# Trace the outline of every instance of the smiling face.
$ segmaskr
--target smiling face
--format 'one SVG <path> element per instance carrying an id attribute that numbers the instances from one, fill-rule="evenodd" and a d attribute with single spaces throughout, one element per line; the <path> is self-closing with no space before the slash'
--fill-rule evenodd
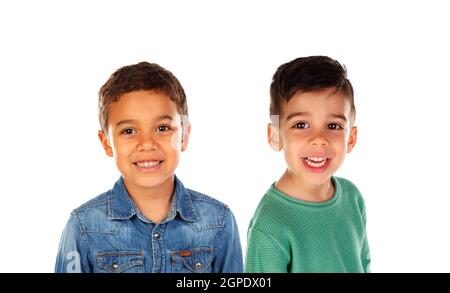
<path id="1" fill-rule="evenodd" d="M 296 182 L 305 184 L 309 186 L 320 186 L 329 183 L 331 177 L 343 163 L 346 153 L 350 152 L 356 143 L 357 133 L 356 127 L 352 126 L 351 108 L 350 104 L 341 92 L 336 92 L 335 88 L 329 88 L 320 91 L 296 93 L 288 102 L 284 102 L 279 120 L 279 130 L 273 125 L 269 125 L 269 141 L 274 149 L 283 150 L 288 167 L 288 175 Z"/>
<path id="2" fill-rule="evenodd" d="M 125 185 L 130 193 L 134 191 L 154 189 L 173 182 L 173 175 L 179 161 L 180 153 L 187 148 L 190 126 L 186 127 L 184 133 L 182 127 L 180 116 L 178 113 L 176 104 L 165 94 L 158 91 L 140 90 L 123 94 L 118 101 L 113 103 L 109 106 L 108 125 L 108 133 L 99 132 L 100 139 L 107 155 L 115 158 L 116 164 L 124 180 Z"/>

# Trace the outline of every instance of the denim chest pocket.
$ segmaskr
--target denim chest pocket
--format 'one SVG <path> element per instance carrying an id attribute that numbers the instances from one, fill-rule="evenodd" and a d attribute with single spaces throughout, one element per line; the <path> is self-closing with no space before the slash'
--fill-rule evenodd
<path id="1" fill-rule="evenodd" d="M 213 259 L 213 249 L 208 247 L 201 247 L 199 248 L 188 249 L 178 250 L 171 250 L 170 252 L 172 263 L 172 273 L 205 273 L 212 272 L 212 268 L 211 266 Z"/>
<path id="2" fill-rule="evenodd" d="M 100 270 L 101 271 L 109 273 L 138 273 L 144 271 L 144 253 L 141 251 L 106 251 L 104 252 L 98 252 L 96 255 L 97 263 Z"/>

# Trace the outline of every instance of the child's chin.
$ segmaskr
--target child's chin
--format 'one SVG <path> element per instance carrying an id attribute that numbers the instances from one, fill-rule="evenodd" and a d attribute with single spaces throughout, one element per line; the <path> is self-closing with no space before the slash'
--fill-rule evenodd
<path id="1" fill-rule="evenodd" d="M 308 172 L 307 174 L 304 174 L 304 177 L 310 184 L 315 185 L 322 185 L 329 182 L 331 179 L 331 175 L 327 172 L 316 173 L 312 172 Z"/>
<path id="2" fill-rule="evenodd" d="M 129 177 L 129 181 L 130 181 L 135 185 L 140 187 L 141 188 L 154 188 L 161 185 L 165 180 L 166 179 L 162 176 L 158 174 L 154 174 L 150 175 L 146 174 L 143 177 L 141 173 L 140 175 L 142 176 L 135 176 L 132 178 Z"/>
<path id="3" fill-rule="evenodd" d="M 153 188 L 158 186 L 164 183 L 166 178 L 163 178 L 163 176 L 147 176 L 147 178 L 139 178 L 138 183 L 140 186 L 148 188 Z"/>

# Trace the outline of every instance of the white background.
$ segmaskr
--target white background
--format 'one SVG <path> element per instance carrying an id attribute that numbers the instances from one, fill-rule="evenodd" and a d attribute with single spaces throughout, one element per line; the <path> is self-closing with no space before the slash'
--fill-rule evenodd
<path id="1" fill-rule="evenodd" d="M 266 124 L 269 119 L 269 85 L 273 74 L 278 66 L 297 57 L 322 54 L 331 56 L 347 66 L 355 91 L 359 137 L 357 146 L 337 174 L 353 181 L 363 193 L 367 204 L 368 228 L 374 272 L 450 272 L 449 198 L 448 173 L 450 144 L 448 126 L 450 51 L 448 29 L 450 25 L 449 10 L 443 1 L 310 1 L 193 1 L 39 1 L 1 1 L 0 8 L 0 123 L 2 129 L 0 148 L 0 272 L 52 272 L 60 236 L 71 210 L 111 187 L 119 175 L 112 160 L 104 155 L 97 137 L 97 91 L 112 72 L 122 66 L 145 60 L 158 63 L 170 70 L 179 78 L 187 94 L 193 128 L 189 148 L 183 155 L 177 173 L 186 186 L 211 195 L 228 204 L 236 215 L 245 251 L 247 226 L 257 204 L 269 185 L 279 177 L 285 168 L 282 154 L 273 152 L 266 142 Z"/>

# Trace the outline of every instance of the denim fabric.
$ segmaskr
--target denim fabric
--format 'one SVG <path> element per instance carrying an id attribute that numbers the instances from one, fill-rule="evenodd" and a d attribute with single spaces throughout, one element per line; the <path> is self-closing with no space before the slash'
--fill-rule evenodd
<path id="1" fill-rule="evenodd" d="M 221 272 L 243 272 L 242 253 L 238 230 L 233 214 L 227 206 L 208 196 L 185 188 L 179 179 L 175 177 L 175 190 L 170 210 L 165 220 L 157 225 L 141 214 L 130 197 L 121 177 L 115 184 L 112 190 L 100 195 L 73 211 L 62 235 L 56 262 L 55 272 L 105 272 L 109 273 L 128 272 L 167 272 L 182 273 Z"/>

